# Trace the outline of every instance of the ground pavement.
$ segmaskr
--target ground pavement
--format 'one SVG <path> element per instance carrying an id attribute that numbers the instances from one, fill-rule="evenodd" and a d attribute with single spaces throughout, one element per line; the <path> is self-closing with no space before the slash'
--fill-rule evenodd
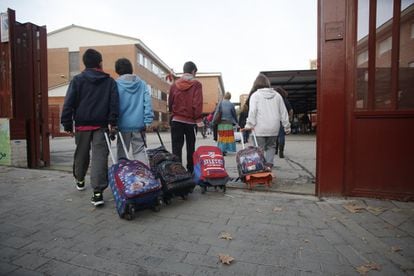
<path id="1" fill-rule="evenodd" d="M 91 190 L 87 181 L 88 190 L 80 192 L 75 189 L 71 173 L 62 171 L 22 169 L 0 166 L 0 275 L 360 275 L 414 275 L 414 203 L 368 199 L 319 199 L 313 196 L 294 195 L 238 189 L 229 189 L 226 193 L 210 191 L 203 195 L 198 188 L 185 200 L 177 199 L 157 213 L 147 210 L 140 212 L 135 220 L 128 221 L 118 218 L 110 191 L 104 192 L 105 207 L 95 209 L 90 203 Z M 228 265 L 219 262 L 219 253 L 234 258 Z"/>

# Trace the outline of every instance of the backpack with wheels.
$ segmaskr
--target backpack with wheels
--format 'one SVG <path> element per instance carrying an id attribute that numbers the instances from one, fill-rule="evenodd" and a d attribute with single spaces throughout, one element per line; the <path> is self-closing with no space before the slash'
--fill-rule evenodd
<path id="1" fill-rule="evenodd" d="M 149 208 L 153 209 L 155 211 L 159 211 L 162 203 L 162 187 L 160 182 L 154 175 L 150 168 L 145 164 L 137 160 L 129 160 L 127 151 L 121 134 L 118 132 L 118 139 L 121 139 L 122 144 L 127 157 L 116 161 L 112 151 L 108 135 L 106 132 L 105 137 L 113 163 L 108 172 L 108 182 L 113 194 L 117 211 L 120 217 L 129 220 L 133 219 L 135 216 L 135 211 L 140 209 Z"/>
<path id="2" fill-rule="evenodd" d="M 199 146 L 193 155 L 194 167 L 194 180 L 202 189 L 203 194 L 206 190 L 207 192 L 207 187 L 218 187 L 225 192 L 226 188 L 226 183 L 228 182 L 229 178 L 228 174 L 225 169 L 225 161 L 223 155 L 221 151 L 218 147 L 214 146 Z"/>

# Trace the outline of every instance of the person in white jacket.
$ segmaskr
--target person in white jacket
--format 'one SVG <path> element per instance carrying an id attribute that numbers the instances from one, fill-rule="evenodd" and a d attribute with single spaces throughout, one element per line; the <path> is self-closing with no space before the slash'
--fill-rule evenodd
<path id="1" fill-rule="evenodd" d="M 269 79 L 263 74 L 259 74 L 254 83 L 249 98 L 249 109 L 248 116 L 244 130 L 248 130 L 253 129 L 256 135 L 258 146 L 263 148 L 267 165 L 271 169 L 273 166 L 273 161 L 275 153 L 275 148 L 281 122 L 287 135 L 290 133 L 290 128 L 289 117 L 282 97 L 271 86 Z"/>

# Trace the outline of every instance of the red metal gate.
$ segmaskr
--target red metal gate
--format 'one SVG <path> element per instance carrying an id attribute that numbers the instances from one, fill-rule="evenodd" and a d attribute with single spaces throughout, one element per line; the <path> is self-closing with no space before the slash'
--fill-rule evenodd
<path id="1" fill-rule="evenodd" d="M 317 177 L 317 195 L 345 195 L 394 198 L 408 200 L 414 200 L 414 184 L 412 172 L 414 161 L 414 41 L 412 33 L 414 22 L 414 3 L 399 0 L 389 1 L 366 1 L 318 0 L 318 102 Z"/>
<path id="2" fill-rule="evenodd" d="M 40 27 L 30 23 L 21 24 L 15 21 L 15 11 L 8 9 L 9 36 L 9 41 L 2 44 L 2 49 L 4 49 L 9 53 L 2 55 L 2 58 L 8 56 L 9 60 L 4 60 L 10 64 L 6 77 L 9 76 L 10 83 L 5 85 L 4 90 L 8 92 L 11 96 L 11 102 L 1 103 L 10 107 L 11 112 L 3 114 L 10 118 L 10 137 L 12 140 L 17 139 L 26 139 L 27 143 L 27 156 L 29 168 L 36 168 L 50 165 L 50 158 L 48 122 L 47 58 L 47 35 L 45 27 Z M 4 92 L 2 86 L 2 94 L 7 97 L 8 93 Z"/>

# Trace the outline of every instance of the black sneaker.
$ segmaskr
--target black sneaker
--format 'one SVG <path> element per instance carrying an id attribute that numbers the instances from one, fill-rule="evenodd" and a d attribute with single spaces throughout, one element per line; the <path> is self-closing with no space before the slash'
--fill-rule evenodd
<path id="1" fill-rule="evenodd" d="M 91 199 L 91 203 L 95 206 L 99 206 L 104 204 L 103 195 L 101 192 L 94 192 L 94 193 Z"/>
<path id="2" fill-rule="evenodd" d="M 75 180 L 75 185 L 78 191 L 82 191 L 86 189 L 85 185 L 85 181 L 84 180 L 80 181 L 76 179 Z"/>

